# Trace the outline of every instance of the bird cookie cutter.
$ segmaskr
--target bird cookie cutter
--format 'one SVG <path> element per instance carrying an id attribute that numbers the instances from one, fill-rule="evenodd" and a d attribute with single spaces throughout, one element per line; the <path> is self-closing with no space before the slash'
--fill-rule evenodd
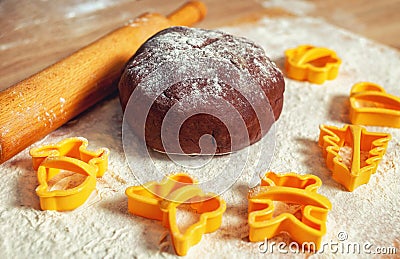
<path id="1" fill-rule="evenodd" d="M 343 185 L 347 190 L 352 191 L 361 185 L 369 182 L 370 176 L 376 172 L 378 165 L 386 151 L 388 143 L 391 139 L 391 135 L 387 133 L 369 132 L 363 127 L 356 125 L 346 125 L 341 128 L 325 125 L 320 125 L 319 145 L 322 149 L 328 169 L 332 171 L 332 178 Z"/>
<path id="2" fill-rule="evenodd" d="M 326 48 L 319 47 L 315 47 L 311 45 L 301 45 L 296 48 L 289 49 L 285 51 L 285 67 L 287 76 L 290 78 L 301 81 L 308 81 L 312 83 L 322 84 L 327 80 L 332 80 L 336 78 L 341 64 L 341 60 L 334 51 Z"/>
<path id="3" fill-rule="evenodd" d="M 316 176 L 308 174 L 306 175 L 301 175 L 293 173 L 279 174 L 268 172 L 261 181 L 261 185 L 249 191 L 248 198 L 249 203 L 248 208 L 249 239 L 253 242 L 265 241 L 265 239 L 271 238 L 283 231 L 288 232 L 292 239 L 301 244 L 307 244 L 310 249 L 318 250 L 321 243 L 322 237 L 326 232 L 326 221 L 327 215 L 332 206 L 329 200 L 324 196 L 316 192 L 322 184 L 321 180 Z M 274 201 L 279 201 L 287 203 L 300 205 L 300 208 L 294 213 L 284 212 L 274 217 L 275 208 Z"/>
<path id="4" fill-rule="evenodd" d="M 379 85 L 369 82 L 360 82 L 353 85 L 350 94 L 350 121 L 354 124 L 358 124 L 376 126 L 395 127 L 400 129 L 400 98 L 386 92 L 384 88 Z"/>
<path id="5" fill-rule="evenodd" d="M 222 216 L 226 209 L 226 204 L 224 200 L 218 196 L 213 194 L 206 194 L 198 187 L 196 182 L 188 175 L 184 173 L 168 175 L 162 182 L 149 182 L 141 186 L 132 186 L 126 189 L 126 194 L 128 198 L 128 211 L 132 214 L 147 218 L 161 221 L 164 227 L 169 228 L 175 252 L 179 255 L 186 255 L 190 247 L 200 242 L 203 234 L 216 231 L 220 226 L 222 222 Z M 200 219 L 189 227 L 182 234 L 177 223 L 177 208 L 186 202 L 197 214 L 200 214 Z"/>
<path id="6" fill-rule="evenodd" d="M 108 162 L 109 150 L 106 148 L 102 148 L 96 151 L 91 151 L 87 150 L 88 142 L 85 138 L 77 137 L 73 137 L 61 141 L 54 145 L 47 145 L 33 148 L 29 151 L 32 158 L 34 170 L 37 170 L 37 174 L 39 185 L 35 190 L 40 200 L 40 205 L 42 210 L 49 210 L 66 211 L 73 210 L 82 205 L 90 195 L 96 186 L 96 178 L 103 176 L 108 167 Z"/>

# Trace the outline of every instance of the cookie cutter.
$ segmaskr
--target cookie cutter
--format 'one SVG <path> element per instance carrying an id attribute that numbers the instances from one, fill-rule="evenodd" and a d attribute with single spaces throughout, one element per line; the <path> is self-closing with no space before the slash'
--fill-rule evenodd
<path id="1" fill-rule="evenodd" d="M 132 186 L 126 189 L 126 194 L 128 198 L 128 211 L 132 214 L 147 218 L 161 221 L 163 226 L 169 228 L 175 252 L 179 255 L 186 255 L 190 247 L 200 242 L 203 234 L 216 231 L 221 225 L 222 221 L 222 216 L 226 209 L 226 202 L 221 198 L 213 194 L 206 194 L 198 187 L 196 182 L 188 174 L 180 173 L 168 176 L 160 182 L 150 182 L 140 186 Z M 189 226 L 183 234 L 179 229 L 176 216 L 178 207 L 184 203 L 188 203 L 197 214 L 201 214 L 199 221 Z"/>
<path id="2" fill-rule="evenodd" d="M 331 210 L 331 203 L 326 197 L 316 192 L 322 184 L 321 180 L 317 176 L 311 175 L 301 175 L 293 173 L 279 174 L 267 172 L 261 182 L 261 186 L 249 191 L 248 198 L 249 203 L 248 210 L 249 237 L 250 241 L 255 242 L 263 241 L 276 235 L 283 231 L 288 232 L 292 239 L 301 244 L 308 244 L 309 248 L 318 250 L 321 243 L 322 237 L 326 232 L 326 220 L 329 210 Z M 285 212 L 274 217 L 275 207 L 273 201 L 278 201 L 300 205 L 300 207 L 294 214 Z"/>
<path id="3" fill-rule="evenodd" d="M 371 175 L 375 173 L 380 162 L 386 151 L 388 143 L 391 139 L 391 135 L 387 133 L 373 132 L 369 132 L 363 127 L 356 125 L 346 125 L 341 128 L 325 125 L 320 125 L 319 147 L 320 145 L 323 151 L 323 155 L 326 160 L 326 164 L 329 170 L 332 171 L 332 178 L 343 185 L 347 190 L 352 191 L 361 185 L 369 182 Z M 340 152 L 343 147 L 349 147 L 350 159 L 346 164 L 345 159 Z"/>
<path id="4" fill-rule="evenodd" d="M 160 207 L 160 203 L 163 201 L 163 197 L 167 197 L 171 193 L 176 190 L 186 185 L 191 185 L 197 183 L 189 175 L 182 173 L 176 173 L 178 174 L 173 174 L 166 177 L 160 182 L 152 181 L 139 186 L 132 186 L 127 188 L 125 192 L 128 198 L 128 211 L 132 214 L 150 219 L 161 220 L 163 219 L 163 212 Z"/>
<path id="5" fill-rule="evenodd" d="M 89 151 L 86 149 L 88 145 L 88 141 L 83 138 L 78 137 L 74 138 L 68 138 L 53 145 L 47 145 L 30 149 L 30 155 L 32 156 L 33 166 L 37 173 L 39 185 L 35 190 L 40 200 L 40 205 L 42 210 L 49 210 L 66 211 L 73 210 L 82 205 L 90 195 L 96 186 L 96 178 L 103 176 L 108 167 L 108 161 L 109 151 L 106 147 L 96 151 Z M 59 180 L 64 182 L 64 186 L 54 189 L 48 184 L 63 172 L 73 173 Z M 74 185 L 70 186 L 70 182 L 77 173 L 82 176 Z"/>
<path id="6" fill-rule="evenodd" d="M 386 92 L 384 88 L 379 85 L 369 82 L 359 82 L 352 87 L 350 94 L 350 121 L 354 124 L 358 124 L 376 126 L 380 126 L 400 128 L 400 98 Z"/>
<path id="7" fill-rule="evenodd" d="M 82 137 L 73 137 L 62 140 L 56 144 L 45 145 L 38 147 L 33 148 L 29 151 L 32 158 L 33 166 L 34 170 L 37 170 L 41 163 L 48 157 L 65 156 L 77 159 L 90 164 L 98 168 L 96 175 L 98 177 L 102 177 L 108 168 L 108 162 L 109 150 L 106 148 L 102 148 L 95 151 L 91 151 L 87 150 L 88 144 L 88 140 Z"/>
<path id="8" fill-rule="evenodd" d="M 301 81 L 308 81 L 312 83 L 322 84 L 327 80 L 332 80 L 336 78 L 341 64 L 341 59 L 337 55 L 335 51 L 325 48 L 319 47 L 315 47 L 311 45 L 301 45 L 296 48 L 289 49 L 285 51 L 285 67 L 287 75 L 290 78 Z"/>

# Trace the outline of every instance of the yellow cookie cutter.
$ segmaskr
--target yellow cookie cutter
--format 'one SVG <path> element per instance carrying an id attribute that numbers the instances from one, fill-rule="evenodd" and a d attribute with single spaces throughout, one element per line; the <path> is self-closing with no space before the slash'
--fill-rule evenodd
<path id="1" fill-rule="evenodd" d="M 213 194 L 204 194 L 193 179 L 189 175 L 182 173 L 167 176 L 162 182 L 149 182 L 142 186 L 133 186 L 126 189 L 126 194 L 128 198 L 128 211 L 133 214 L 147 218 L 162 221 L 163 226 L 169 228 L 175 252 L 179 255 L 186 255 L 190 247 L 200 242 L 203 234 L 215 231 L 219 228 L 222 222 L 222 216 L 226 209 L 226 204 L 224 200 Z M 183 203 L 187 203 L 199 214 L 201 214 L 199 221 L 192 225 L 183 233 L 180 232 L 176 220 L 177 207 Z"/>
<path id="2" fill-rule="evenodd" d="M 386 151 L 387 146 L 392 136 L 387 133 L 369 132 L 363 127 L 356 125 L 346 125 L 341 128 L 325 125 L 320 125 L 320 129 L 319 144 L 322 148 L 328 169 L 332 171 L 332 178 L 343 185 L 347 190 L 352 191 L 361 185 L 369 182 L 370 176 L 376 172 L 378 165 Z M 349 162 L 345 164 L 345 158 L 339 154 L 341 148 L 345 147 L 349 147 L 348 153 L 350 153 Z"/>
<path id="3" fill-rule="evenodd" d="M 329 49 L 320 47 L 315 47 L 311 45 L 301 45 L 296 48 L 285 50 L 285 67 L 287 76 L 293 79 L 303 81 L 308 81 L 314 83 L 321 84 L 328 80 L 332 80 L 336 78 L 341 64 L 341 59 L 337 56 L 335 52 Z"/>
<path id="4" fill-rule="evenodd" d="M 326 220 L 328 212 L 331 208 L 331 203 L 326 197 L 316 193 L 317 189 L 323 184 L 317 176 L 311 175 L 302 175 L 290 173 L 279 175 L 272 172 L 267 172 L 261 182 L 261 186 L 250 191 L 248 195 L 249 204 L 248 211 L 249 237 L 250 241 L 255 242 L 264 241 L 284 231 L 289 233 L 293 240 L 301 244 L 307 244 L 309 248 L 318 250 L 321 243 L 322 237 L 326 232 Z M 293 214 L 285 212 L 275 217 L 273 215 L 275 209 L 273 201 L 279 201 L 301 205 L 300 214 L 296 216 Z"/>
<path id="5" fill-rule="evenodd" d="M 49 210 L 66 211 L 75 209 L 80 206 L 85 202 L 96 186 L 96 177 L 103 176 L 108 167 L 108 162 L 109 150 L 105 148 L 95 151 L 87 151 L 88 141 L 84 138 L 77 137 L 66 139 L 54 145 L 47 145 L 30 149 L 30 155 L 32 156 L 33 166 L 37 173 L 39 185 L 35 190 L 40 200 L 40 205 L 42 210 Z M 67 171 L 76 174 L 81 174 L 86 178 L 77 185 L 71 188 L 51 190 L 48 183 L 63 171 Z M 68 177 L 62 180 L 69 180 Z"/>
<path id="6" fill-rule="evenodd" d="M 37 170 L 41 163 L 48 157 L 65 156 L 77 159 L 90 164 L 98 168 L 96 175 L 98 177 L 103 176 L 105 172 L 108 168 L 108 162 L 109 150 L 106 148 L 102 148 L 95 151 L 91 151 L 87 150 L 88 144 L 88 140 L 82 137 L 73 137 L 62 140 L 56 144 L 45 145 L 38 147 L 33 148 L 29 151 L 32 158 L 33 166 L 34 170 Z"/>
<path id="7" fill-rule="evenodd" d="M 359 82 L 352 87 L 350 94 L 350 120 L 353 124 L 357 124 L 377 126 L 393 127 L 400 128 L 400 98 L 396 96 L 386 93 L 384 88 L 376 84 L 369 82 Z"/>
<path id="8" fill-rule="evenodd" d="M 83 204 L 87 199 L 95 188 L 96 186 L 96 179 L 95 174 L 97 170 L 95 168 L 88 164 L 79 160 L 67 157 L 50 157 L 43 162 L 39 167 L 37 173 L 39 185 L 36 189 L 36 192 L 40 199 L 40 205 L 43 210 L 48 210 L 67 211 L 75 209 Z M 49 190 L 48 182 L 62 170 L 66 170 L 86 176 L 85 180 L 81 182 L 78 186 L 64 190 Z"/>

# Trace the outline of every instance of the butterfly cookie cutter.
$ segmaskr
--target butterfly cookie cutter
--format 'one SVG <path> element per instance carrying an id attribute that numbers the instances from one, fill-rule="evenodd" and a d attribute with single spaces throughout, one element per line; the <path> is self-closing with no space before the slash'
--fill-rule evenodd
<path id="1" fill-rule="evenodd" d="M 341 60 L 334 51 L 326 48 L 319 47 L 315 47 L 311 45 L 301 45 L 296 48 L 285 50 L 285 67 L 287 76 L 290 78 L 301 81 L 308 81 L 312 83 L 322 84 L 327 80 L 332 80 L 337 77 L 341 63 Z"/>
<path id="2" fill-rule="evenodd" d="M 350 94 L 350 121 L 354 124 L 358 124 L 375 126 L 379 126 L 400 128 L 400 98 L 386 92 L 384 88 L 379 85 L 369 82 L 359 82 L 352 87 Z"/>
<path id="3" fill-rule="evenodd" d="M 169 228 L 175 252 L 179 255 L 186 255 L 189 249 L 196 244 L 200 242 L 203 234 L 216 231 L 220 226 L 222 222 L 222 216 L 226 209 L 226 202 L 221 198 L 213 194 L 206 194 L 198 187 L 196 182 L 188 175 L 183 173 L 169 175 L 160 182 L 149 182 L 140 186 L 132 186 L 126 189 L 126 194 L 128 198 L 128 211 L 132 214 L 147 218 L 161 221 L 164 227 Z M 177 210 L 179 206 L 185 203 L 190 206 L 193 211 L 200 215 L 199 221 L 188 227 L 185 231 L 181 232 L 177 223 Z"/>
<path id="4" fill-rule="evenodd" d="M 249 239 L 253 242 L 258 242 L 275 236 L 283 231 L 288 232 L 292 239 L 301 244 L 308 244 L 310 249 L 318 250 L 323 236 L 326 232 L 326 221 L 327 215 L 332 206 L 329 200 L 324 196 L 317 193 L 318 188 L 323 184 L 317 176 L 311 175 L 300 175 L 295 173 L 277 174 L 271 172 L 267 172 L 261 181 L 261 185 L 249 191 L 248 198 L 248 209 Z M 295 204 L 299 206 L 294 213 L 284 212 L 276 216 L 274 215 L 275 209 L 274 201 L 284 202 L 290 204 Z"/>
<path id="5" fill-rule="evenodd" d="M 42 210 L 49 210 L 66 211 L 73 210 L 82 205 L 90 195 L 96 186 L 96 178 L 103 176 L 108 167 L 108 162 L 109 150 L 106 148 L 102 148 L 96 151 L 91 151 L 87 150 L 88 142 L 85 138 L 79 137 L 73 137 L 61 141 L 53 145 L 47 145 L 33 148 L 29 151 L 32 158 L 34 170 L 37 170 L 37 174 L 39 185 L 35 190 L 40 200 L 40 205 Z"/>
<path id="6" fill-rule="evenodd" d="M 363 127 L 356 125 L 346 125 L 341 128 L 325 125 L 320 125 L 320 129 L 319 144 L 322 148 L 328 169 L 332 171 L 332 178 L 343 185 L 347 190 L 352 191 L 361 185 L 369 182 L 371 175 L 375 173 L 380 162 L 386 151 L 388 143 L 391 139 L 391 135 L 387 133 L 373 132 L 369 132 Z"/>

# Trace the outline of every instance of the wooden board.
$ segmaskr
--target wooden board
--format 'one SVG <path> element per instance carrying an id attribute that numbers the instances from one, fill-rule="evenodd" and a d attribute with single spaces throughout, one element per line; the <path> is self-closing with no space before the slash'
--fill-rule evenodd
<path id="1" fill-rule="evenodd" d="M 0 1 L 0 28 L 2 28 L 0 35 L 0 90 L 4 89 L 55 62 L 140 14 L 147 11 L 158 12 L 166 14 L 185 1 L 179 0 L 164 1 L 160 0 L 130 1 L 125 0 L 113 1 L 77 2 L 72 0 L 56 1 L 23 0 L 19 1 Z M 346 1 L 319 1 L 315 0 L 305 1 L 292 0 L 288 1 L 226 0 L 204 0 L 210 10 L 206 20 L 199 24 L 198 27 L 212 28 L 236 23 L 253 22 L 265 15 L 276 17 L 280 17 L 301 12 L 311 16 L 325 18 L 330 22 L 383 43 L 399 48 L 400 36 L 400 0 L 384 0 L 372 2 L 368 0 Z"/>

